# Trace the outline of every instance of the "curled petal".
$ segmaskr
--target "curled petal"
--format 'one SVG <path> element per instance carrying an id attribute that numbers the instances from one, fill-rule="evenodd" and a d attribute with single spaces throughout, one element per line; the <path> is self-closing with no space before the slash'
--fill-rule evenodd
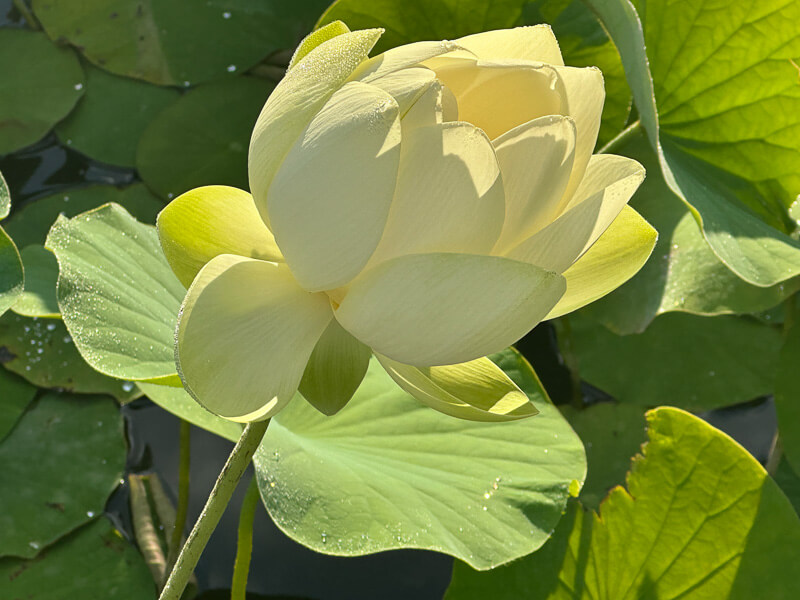
<path id="1" fill-rule="evenodd" d="M 236 421 L 246 422 L 268 418 L 277 413 L 294 395 L 315 345 L 330 322 L 332 314 L 328 298 L 323 294 L 310 294 L 299 287 L 285 265 L 231 255 L 220 255 L 210 261 L 198 274 L 189 290 L 181 308 L 176 337 L 176 359 L 180 375 L 186 389 L 200 404 L 215 414 Z"/>
<path id="2" fill-rule="evenodd" d="M 169 203 L 158 216 L 157 225 L 160 241 L 166 257 L 173 271 L 187 288 L 201 268 L 210 260 L 219 254 L 233 254 L 281 263 L 283 259 L 271 233 L 261 220 L 251 195 L 241 189 L 225 186 L 206 186 L 186 192 Z"/>

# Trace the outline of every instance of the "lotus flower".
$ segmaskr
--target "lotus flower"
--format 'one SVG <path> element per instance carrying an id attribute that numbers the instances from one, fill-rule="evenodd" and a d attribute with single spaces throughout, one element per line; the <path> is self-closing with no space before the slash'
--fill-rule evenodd
<path id="1" fill-rule="evenodd" d="M 193 190 L 172 201 L 159 217 L 158 228 L 167 259 L 188 290 L 179 318 L 175 352 L 184 387 L 207 409 L 230 420 L 249 421 L 272 417 L 299 391 L 307 400 L 329 415 L 341 408 L 359 385 L 373 354 L 399 385 L 434 408 L 462 418 L 494 420 L 525 417 L 537 412 L 526 396 L 486 357 L 517 341 L 542 320 L 562 315 L 605 295 L 631 277 L 647 261 L 657 233 L 626 204 L 645 176 L 643 167 L 631 158 L 593 153 L 604 101 L 603 79 L 599 69 L 565 67 L 551 28 L 540 26 L 488 32 L 450 41 L 413 43 L 367 58 L 382 30 L 350 31 L 338 21 L 312 34 L 299 46 L 287 73 L 267 101 L 253 131 L 249 157 L 250 193 L 216 185 Z"/>

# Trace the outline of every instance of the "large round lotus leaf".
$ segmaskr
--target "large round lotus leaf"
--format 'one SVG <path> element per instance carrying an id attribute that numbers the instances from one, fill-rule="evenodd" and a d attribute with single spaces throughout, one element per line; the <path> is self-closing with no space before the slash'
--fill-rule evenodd
<path id="1" fill-rule="evenodd" d="M 57 46 L 44 34 L 25 30 L 2 28 L 0 32 L 0 156 L 36 142 L 46 134 L 54 125 L 68 114 L 83 93 L 84 75 L 78 60 L 72 50 Z"/>
<path id="2" fill-rule="evenodd" d="M 37 388 L 27 382 L 21 377 L 10 372 L 4 368 L 0 367 L 0 401 L 0 442 L 12 428 L 36 394 Z"/>
<path id="3" fill-rule="evenodd" d="M 87 67 L 85 94 L 73 112 L 56 127 L 56 132 L 63 143 L 96 160 L 111 164 L 131 167 L 135 164 L 136 149 L 140 136 L 152 118 L 179 95 L 177 91 L 123 77 L 116 76 L 94 67 Z"/>
<path id="4" fill-rule="evenodd" d="M 0 597 L 10 599 L 43 600 L 86 599 L 94 598 L 106 600 L 155 600 L 155 590 L 152 578 L 141 555 L 104 517 L 98 519 L 66 537 L 34 559 L 29 560 L 8 558 L 0 560 Z"/>
<path id="5" fill-rule="evenodd" d="M 44 245 L 49 230 L 60 214 L 70 217 L 110 202 L 121 205 L 140 221 L 152 224 L 164 204 L 142 184 L 134 184 L 124 188 L 119 188 L 109 185 L 94 185 L 87 187 L 58 193 L 35 200 L 15 209 L 14 214 L 3 224 L 9 234 L 21 248 L 34 244 Z"/>
<path id="6" fill-rule="evenodd" d="M 103 511 L 107 498 L 117 486 L 125 465 L 126 449 L 122 417 L 116 404 L 108 398 L 91 398 L 48 394 L 37 401 L 0 445 L 0 532 L 0 556 L 34 557 L 42 549 Z"/>
<path id="7" fill-rule="evenodd" d="M 569 494 L 576 494 L 585 475 L 585 457 L 582 444 L 555 406 L 544 400 L 536 403 L 540 414 L 520 421 L 493 423 L 467 421 L 447 416 L 423 405 L 398 387 L 374 358 L 365 378 L 351 401 L 337 415 L 328 418 L 298 397 L 273 420 L 254 458 L 260 493 L 273 520 L 289 537 L 319 552 L 344 556 L 362 555 L 397 548 L 421 548 L 453 555 L 482 570 L 531 553 L 545 542 L 560 518 Z M 541 385 L 529 365 L 516 352 L 506 351 L 495 360 L 530 397 L 541 397 Z"/>
<path id="8" fill-rule="evenodd" d="M 109 394 L 124 402 L 129 401 L 142 394 L 133 383 L 105 376 L 91 368 L 82 358 L 63 323 L 57 319 L 44 319 L 28 318 L 9 312 L 0 319 L 0 360 L 5 368 L 21 376 L 37 386 L 84 393 L 98 393 Z"/>
<path id="9" fill-rule="evenodd" d="M 698 418 L 674 408 L 659 408 L 647 414 L 649 441 L 632 464 L 626 487 L 616 487 L 601 505 L 599 515 L 585 512 L 573 505 L 546 546 L 522 560 L 488 573 L 476 573 L 465 564 L 456 564 L 446 600 L 669 600 L 796 600 L 798 589 L 796 568 L 800 541 L 800 521 L 790 502 L 760 464 L 739 444 Z"/>
<path id="10" fill-rule="evenodd" d="M 161 112 L 150 124 L 141 137 L 137 153 L 136 165 L 144 182 L 164 198 L 171 198 L 196 187 L 212 184 L 248 188 L 247 157 L 250 137 L 257 118 L 273 86 L 264 80 L 242 77 L 230 81 L 208 84 L 191 90 Z"/>
<path id="11" fill-rule="evenodd" d="M 185 0 L 158 0 L 150 3 L 137 0 L 83 0 L 77 3 L 72 0 L 33 0 L 33 10 L 49 35 L 53 40 L 65 40 L 77 47 L 93 63 L 116 74 L 139 78 L 161 85 L 188 85 L 219 78 L 247 70 L 273 51 L 293 47 L 310 30 L 314 19 L 329 3 L 325 0 L 211 0 L 187 4 Z"/>

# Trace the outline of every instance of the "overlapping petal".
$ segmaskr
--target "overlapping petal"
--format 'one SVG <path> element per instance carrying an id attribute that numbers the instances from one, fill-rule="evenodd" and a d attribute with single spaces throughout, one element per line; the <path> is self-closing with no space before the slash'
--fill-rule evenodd
<path id="1" fill-rule="evenodd" d="M 365 61 L 350 75 L 350 81 L 361 81 L 367 83 L 397 71 L 419 65 L 438 56 L 460 50 L 459 46 L 451 41 L 445 40 L 441 41 L 422 41 L 395 47 Z"/>
<path id="2" fill-rule="evenodd" d="M 429 367 L 416 367 L 394 361 L 378 354 L 378 359 L 384 368 L 400 387 L 422 402 L 439 411 L 454 417 L 470 420 L 487 422 L 516 420 L 534 415 L 539 412 L 528 398 L 505 373 L 490 360 L 484 357 L 461 364 Z"/>
<path id="3" fill-rule="evenodd" d="M 400 165 L 395 191 L 383 236 L 368 266 L 373 266 L 390 258 L 404 254 L 432 252 L 456 252 L 489 253 L 500 234 L 505 212 L 503 185 L 496 156 L 489 140 L 482 131 L 467 123 L 451 122 L 417 129 L 404 133 Z"/>
<path id="4" fill-rule="evenodd" d="M 576 204 L 569 208 L 550 224 L 506 253 L 510 258 L 531 263 L 556 272 L 563 272 L 591 247 L 623 209 L 645 177 L 644 168 L 635 160 L 621 156 L 602 154 L 591 157 L 585 176 L 575 194 Z"/>
<path id="5" fill-rule="evenodd" d="M 189 290 L 181 308 L 176 337 L 176 362 L 185 387 L 198 402 L 215 414 L 237 421 L 250 421 L 268 418 L 280 410 L 295 394 L 311 353 L 333 317 L 330 304 L 325 294 L 311 294 L 300 288 L 285 265 L 231 255 L 220 255 L 210 261 L 198 274 Z"/>
<path id="6" fill-rule="evenodd" d="M 481 59 L 494 60 L 522 60 L 542 62 L 554 65 L 564 65 L 558 42 L 549 25 L 541 24 L 533 26 L 527 26 L 479 33 L 460 38 L 455 42 Z"/>
<path id="7" fill-rule="evenodd" d="M 261 219 L 250 194 L 242 190 L 226 186 L 205 186 L 186 192 L 168 204 L 158 216 L 157 225 L 162 248 L 173 272 L 187 288 L 201 268 L 210 260 L 219 254 L 232 254 L 278 262 L 282 262 L 283 258 L 271 233 Z"/>
<path id="8" fill-rule="evenodd" d="M 466 362 L 503 349 L 520 338 L 532 328 L 550 311 L 565 290 L 565 280 L 559 275 L 529 264 L 501 257 L 450 253 L 404 255 L 385 262 L 365 273 L 353 283 L 334 315 L 344 328 L 375 351 L 396 361 L 417 366 L 445 365 Z"/>
<path id="9" fill-rule="evenodd" d="M 336 320 L 332 319 L 317 343 L 310 357 L 298 389 L 306 400 L 321 412 L 327 415 L 333 415 L 344 407 L 353 395 L 363 379 L 369 366 L 369 361 L 372 354 L 371 349 L 363 344 L 342 328 Z"/>
<path id="10" fill-rule="evenodd" d="M 272 231 L 285 259 L 301 286 L 311 292 L 341 287 L 355 277 L 366 264 L 380 240 L 393 196 L 400 158 L 401 129 L 397 102 L 383 90 L 360 82 L 349 82 L 337 91 L 314 118 L 292 148 L 275 176 L 269 191 L 269 213 Z"/>
<path id="11" fill-rule="evenodd" d="M 494 139 L 517 126 L 542 116 L 566 113 L 565 93 L 555 66 L 536 63 L 493 62 L 466 58 L 453 58 L 444 57 L 425 63 L 434 71 L 441 82 L 452 91 L 458 103 L 459 118 L 483 129 L 490 139 Z"/>
<path id="12" fill-rule="evenodd" d="M 249 184 L 258 210 L 265 222 L 269 224 L 267 212 L 268 190 L 274 176 L 292 146 L 313 117 L 367 56 L 382 33 L 382 29 L 367 29 L 335 36 L 310 51 L 296 67 L 290 70 L 269 97 L 256 123 L 250 142 L 248 161 Z"/>
<path id="13" fill-rule="evenodd" d="M 604 296 L 623 284 L 636 274 L 650 257 L 658 237 L 657 231 L 630 206 L 625 206 L 620 214 L 587 252 L 562 274 L 567 282 L 566 293 L 548 315 L 548 319 L 555 318 L 576 310 Z"/>
<path id="14" fill-rule="evenodd" d="M 564 193 L 572 171 L 575 147 L 575 125 L 571 118 L 559 116 L 546 116 L 528 122 L 513 129 L 494 140 L 495 150 L 502 174 L 506 203 L 505 219 L 501 236 L 494 252 L 501 254 L 548 224 L 559 211 Z"/>

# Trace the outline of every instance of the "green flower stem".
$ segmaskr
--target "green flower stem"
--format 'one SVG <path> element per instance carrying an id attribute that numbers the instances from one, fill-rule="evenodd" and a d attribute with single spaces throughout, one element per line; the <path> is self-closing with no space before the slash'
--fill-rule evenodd
<path id="1" fill-rule="evenodd" d="M 259 503 L 259 490 L 254 476 L 250 482 L 242 505 L 239 519 L 237 547 L 231 590 L 231 600 L 246 600 L 248 578 L 252 551 L 253 533 L 253 524 L 256 510 Z"/>
<path id="2" fill-rule="evenodd" d="M 615 137 L 596 152 L 599 154 L 611 153 L 621 146 L 631 138 L 637 134 L 641 128 L 641 124 L 640 120 L 637 120 L 623 130 Z"/>
<path id="3" fill-rule="evenodd" d="M 186 525 L 188 510 L 190 483 L 191 443 L 191 424 L 187 421 L 181 419 L 179 439 L 180 449 L 178 487 L 178 504 L 173 528 L 169 541 L 167 562 L 164 577 L 172 570 L 176 563 Z"/>
<path id="4" fill-rule="evenodd" d="M 177 561 L 166 582 L 159 600 L 179 600 L 203 551 L 227 506 L 238 483 L 250 462 L 267 429 L 269 420 L 248 424 L 230 455 L 220 474 L 202 511 L 178 557 Z"/>

